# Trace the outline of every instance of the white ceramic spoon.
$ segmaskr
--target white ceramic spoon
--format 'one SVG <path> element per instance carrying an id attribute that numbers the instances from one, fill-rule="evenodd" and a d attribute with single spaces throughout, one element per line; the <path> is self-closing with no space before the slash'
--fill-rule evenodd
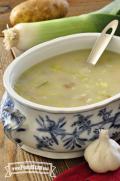
<path id="1" fill-rule="evenodd" d="M 89 56 L 87 60 L 88 63 L 93 65 L 97 65 L 96 64 L 104 51 L 112 38 L 112 37 L 114 34 L 118 26 L 119 21 L 118 20 L 114 20 L 108 24 L 103 30 L 100 35 L 100 36 L 95 43 Z M 110 34 L 107 34 L 108 30 L 111 30 Z"/>

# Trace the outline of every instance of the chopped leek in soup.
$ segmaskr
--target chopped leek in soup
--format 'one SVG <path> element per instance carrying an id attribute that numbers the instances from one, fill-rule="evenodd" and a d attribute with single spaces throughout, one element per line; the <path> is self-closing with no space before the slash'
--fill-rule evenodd
<path id="1" fill-rule="evenodd" d="M 33 102 L 44 105 L 58 107 L 74 107 L 86 105 L 98 102 L 108 98 L 120 92 L 120 54 L 114 53 L 106 50 L 95 67 L 89 65 L 86 61 L 89 54 L 91 50 L 80 50 L 78 51 L 71 52 L 56 56 L 44 61 L 39 63 L 40 64 L 35 65 L 23 73 L 18 79 L 15 84 L 15 89 L 18 94 L 23 97 Z"/>

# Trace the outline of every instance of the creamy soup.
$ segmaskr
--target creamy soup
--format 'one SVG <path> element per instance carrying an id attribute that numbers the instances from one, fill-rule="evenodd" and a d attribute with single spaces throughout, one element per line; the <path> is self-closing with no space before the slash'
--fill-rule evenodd
<path id="1" fill-rule="evenodd" d="M 92 66 L 86 63 L 87 58 L 91 50 L 80 50 L 78 51 L 72 52 L 64 54 L 51 58 L 40 63 L 32 67 L 23 73 L 16 82 L 15 87 L 16 92 L 21 96 L 33 102 L 40 104 L 49 106 L 62 107 L 74 107 L 79 106 L 86 105 L 98 102 L 108 98 L 120 92 L 120 54 L 115 53 L 108 51 L 104 53 L 95 67 Z"/>

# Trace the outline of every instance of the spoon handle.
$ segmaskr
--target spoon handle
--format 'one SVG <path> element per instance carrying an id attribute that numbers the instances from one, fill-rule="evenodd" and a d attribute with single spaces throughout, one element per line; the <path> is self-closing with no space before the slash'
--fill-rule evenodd
<path id="1" fill-rule="evenodd" d="M 114 20 L 112 21 L 105 27 L 101 33 L 99 38 L 96 41 L 89 56 L 87 60 L 87 62 L 93 65 L 96 65 L 97 62 L 107 46 L 115 32 L 118 26 L 119 21 L 118 20 Z M 107 34 L 108 30 L 111 30 L 110 34 Z"/>

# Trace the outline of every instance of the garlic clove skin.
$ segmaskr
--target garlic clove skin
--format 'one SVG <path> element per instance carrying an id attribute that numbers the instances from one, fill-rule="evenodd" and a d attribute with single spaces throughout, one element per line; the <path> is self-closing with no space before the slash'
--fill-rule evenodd
<path id="1" fill-rule="evenodd" d="M 104 173 L 108 171 L 113 171 L 119 168 L 120 166 L 120 148 L 119 144 L 112 139 L 110 139 L 108 134 L 108 130 L 101 130 L 99 138 L 93 142 L 89 145 L 88 146 L 85 151 L 84 154 L 85 159 L 88 163 L 90 168 L 94 171 L 98 173 Z"/>

